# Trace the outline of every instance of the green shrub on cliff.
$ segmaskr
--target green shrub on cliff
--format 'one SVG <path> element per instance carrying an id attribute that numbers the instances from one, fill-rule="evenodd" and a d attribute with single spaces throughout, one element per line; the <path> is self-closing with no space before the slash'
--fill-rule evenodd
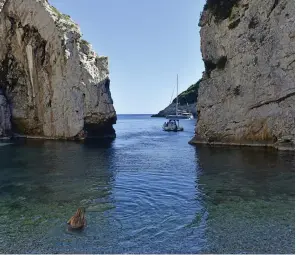
<path id="1" fill-rule="evenodd" d="M 215 21 L 218 22 L 230 17 L 232 10 L 232 8 L 241 0 L 207 0 L 207 1 L 204 7 L 204 10 L 210 10 L 213 14 L 215 17 Z"/>
<path id="2" fill-rule="evenodd" d="M 50 6 L 51 10 L 55 13 L 59 20 L 63 20 L 66 21 L 67 25 L 71 28 L 74 28 L 78 26 L 71 18 L 71 16 L 66 14 L 61 13 L 58 9 L 53 6 Z"/>
<path id="3" fill-rule="evenodd" d="M 52 10 L 52 12 L 53 10 L 55 14 L 59 17 L 63 16 L 62 15 L 62 14 L 58 9 L 53 6 L 50 6 Z"/>
<path id="4" fill-rule="evenodd" d="M 81 39 L 81 43 L 85 45 L 90 45 L 90 43 L 84 39 Z"/>
<path id="5" fill-rule="evenodd" d="M 201 80 L 200 80 L 195 83 L 196 84 L 191 85 L 188 89 L 180 94 L 179 93 L 178 100 L 180 104 L 181 105 L 192 104 L 197 102 L 198 91 L 199 85 Z M 176 103 L 176 97 L 173 101 L 173 103 Z"/>
<path id="6" fill-rule="evenodd" d="M 50 6 L 51 8 L 54 12 L 59 18 L 59 19 L 64 18 L 64 19 L 69 21 L 70 19 L 71 21 L 71 16 L 66 14 L 61 13 L 58 9 L 53 6 Z"/>

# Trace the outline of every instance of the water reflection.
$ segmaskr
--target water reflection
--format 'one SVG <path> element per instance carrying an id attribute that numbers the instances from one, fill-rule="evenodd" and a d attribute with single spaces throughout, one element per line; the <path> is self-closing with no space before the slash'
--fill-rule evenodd
<path id="1" fill-rule="evenodd" d="M 258 148 L 243 148 L 213 147 L 199 146 L 196 150 L 202 169 L 202 173 L 198 184 L 201 185 L 208 211 L 207 228 L 208 246 L 205 252 L 220 253 L 293 253 L 294 249 L 294 174 L 294 154 L 290 152 L 267 151 L 266 149 Z"/>
<path id="2" fill-rule="evenodd" d="M 94 148 L 92 149 L 101 148 L 112 148 L 114 147 L 114 143 L 116 138 L 102 138 L 98 139 L 86 139 L 83 143 L 83 145 L 87 148 Z"/>

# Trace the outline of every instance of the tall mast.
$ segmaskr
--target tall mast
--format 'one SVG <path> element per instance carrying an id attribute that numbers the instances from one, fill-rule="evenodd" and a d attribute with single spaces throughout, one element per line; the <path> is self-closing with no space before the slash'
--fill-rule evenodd
<path id="1" fill-rule="evenodd" d="M 178 115 L 178 73 L 177 75 L 177 91 L 176 104 L 176 115 Z"/>

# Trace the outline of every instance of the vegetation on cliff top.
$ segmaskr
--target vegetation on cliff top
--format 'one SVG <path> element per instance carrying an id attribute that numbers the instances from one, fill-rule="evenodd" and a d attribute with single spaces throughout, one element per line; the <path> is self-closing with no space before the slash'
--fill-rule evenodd
<path id="1" fill-rule="evenodd" d="M 231 15 L 232 9 L 240 0 L 207 0 L 207 1 L 204 7 L 204 11 L 206 10 L 210 10 L 213 14 L 215 17 L 215 21 L 218 22 L 223 20 L 227 18 Z"/>
<path id="2" fill-rule="evenodd" d="M 200 80 L 196 82 L 196 83 L 192 85 L 186 90 L 180 94 L 179 93 L 178 100 L 180 104 L 181 105 L 192 104 L 197 102 L 198 91 L 199 85 L 201 81 L 202 80 Z M 173 103 L 176 103 L 176 97 L 173 101 Z"/>
<path id="3" fill-rule="evenodd" d="M 74 28 L 78 26 L 71 18 L 71 16 L 66 14 L 61 13 L 58 9 L 51 5 L 50 6 L 51 10 L 53 11 L 58 18 L 59 20 L 63 20 L 67 22 L 70 27 L 70 28 Z"/>

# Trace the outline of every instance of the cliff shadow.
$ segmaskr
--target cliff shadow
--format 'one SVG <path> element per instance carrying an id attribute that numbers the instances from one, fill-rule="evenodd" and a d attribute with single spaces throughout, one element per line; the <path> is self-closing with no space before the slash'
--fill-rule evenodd
<path id="1" fill-rule="evenodd" d="M 204 253 L 271 253 L 276 250 L 286 253 L 292 253 L 294 236 L 295 205 L 294 152 L 281 152 L 264 148 L 216 147 L 202 145 L 196 147 L 197 159 L 200 165 L 201 173 L 198 183 L 204 196 L 204 201 L 208 214 L 206 223 L 207 227 L 206 235 L 207 239 L 207 246 Z"/>

